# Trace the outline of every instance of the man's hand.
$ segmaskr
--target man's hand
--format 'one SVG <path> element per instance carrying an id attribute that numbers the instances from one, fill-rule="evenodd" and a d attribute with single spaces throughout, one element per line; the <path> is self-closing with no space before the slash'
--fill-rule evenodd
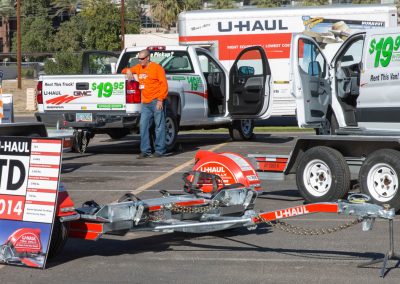
<path id="1" fill-rule="evenodd" d="M 133 76 L 133 75 L 130 69 L 128 68 L 125 75 L 126 75 L 126 80 L 131 81 L 134 79 Z"/>
<path id="2" fill-rule="evenodd" d="M 156 110 L 163 110 L 163 102 L 158 100 L 157 99 Z"/>

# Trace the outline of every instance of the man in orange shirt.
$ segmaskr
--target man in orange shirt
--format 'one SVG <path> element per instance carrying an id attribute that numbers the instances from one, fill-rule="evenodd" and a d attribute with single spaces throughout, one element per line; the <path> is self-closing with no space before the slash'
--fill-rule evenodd
<path id="1" fill-rule="evenodd" d="M 168 92 L 168 85 L 164 69 L 158 64 L 154 62 L 150 62 L 150 52 L 147 50 L 141 50 L 138 55 L 139 62 L 140 63 L 128 69 L 124 69 L 122 73 L 126 73 L 128 79 L 132 79 L 133 73 L 139 82 L 139 87 L 141 90 L 141 99 L 142 105 L 140 121 L 140 133 L 141 139 L 140 148 L 141 152 L 138 158 L 161 157 L 165 154 L 166 150 L 165 139 L 166 134 L 165 123 L 165 102 Z M 153 156 L 151 150 L 149 130 L 154 119 L 155 127 L 155 152 Z"/>

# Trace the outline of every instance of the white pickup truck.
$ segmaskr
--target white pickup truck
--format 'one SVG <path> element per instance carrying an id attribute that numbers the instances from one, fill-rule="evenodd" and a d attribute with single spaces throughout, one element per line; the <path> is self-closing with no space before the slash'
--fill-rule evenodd
<path id="1" fill-rule="evenodd" d="M 253 135 L 254 119 L 264 119 L 269 117 L 268 109 L 271 109 L 271 72 L 264 50 L 260 47 L 251 47 L 242 51 L 228 73 L 220 62 L 207 50 L 192 46 L 162 46 L 148 48 L 151 52 L 151 60 L 162 65 L 166 72 L 168 82 L 167 125 L 167 147 L 170 151 L 175 146 L 178 130 L 205 129 L 227 127 L 233 139 L 251 139 Z M 74 127 L 75 131 L 75 150 L 84 151 L 90 138 L 97 133 L 107 133 L 113 139 L 121 138 L 128 134 L 139 130 L 140 104 L 140 94 L 137 82 L 126 80 L 124 75 L 111 74 L 113 69 L 120 74 L 123 68 L 132 66 L 138 63 L 138 52 L 146 47 L 136 47 L 123 50 L 118 59 L 114 58 L 116 66 L 112 64 L 112 54 L 89 52 L 84 58 L 84 70 L 87 75 L 40 76 L 37 88 L 38 111 L 35 115 L 39 121 L 47 122 L 55 117 L 62 119 L 61 123 L 66 127 Z"/>

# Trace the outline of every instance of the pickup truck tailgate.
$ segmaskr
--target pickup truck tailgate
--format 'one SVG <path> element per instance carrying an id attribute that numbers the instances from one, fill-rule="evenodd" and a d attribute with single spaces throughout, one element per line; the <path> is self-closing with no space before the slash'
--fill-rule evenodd
<path id="1" fill-rule="evenodd" d="M 122 111 L 126 110 L 125 81 L 125 75 L 63 75 L 61 76 L 42 76 L 43 84 L 43 99 L 44 111 L 55 111 L 59 110 L 70 111 L 94 111 L 117 110 Z"/>

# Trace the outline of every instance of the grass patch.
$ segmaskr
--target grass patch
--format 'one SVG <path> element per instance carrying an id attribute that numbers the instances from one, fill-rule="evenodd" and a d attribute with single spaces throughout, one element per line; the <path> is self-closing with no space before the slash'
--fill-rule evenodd
<path id="1" fill-rule="evenodd" d="M 301 132 L 314 133 L 315 129 L 307 129 L 291 126 L 258 126 L 254 128 L 254 133 L 273 132 Z M 204 132 L 223 133 L 227 133 L 229 129 L 225 128 L 217 128 L 219 129 L 201 130 L 193 130 L 188 132 Z"/>

